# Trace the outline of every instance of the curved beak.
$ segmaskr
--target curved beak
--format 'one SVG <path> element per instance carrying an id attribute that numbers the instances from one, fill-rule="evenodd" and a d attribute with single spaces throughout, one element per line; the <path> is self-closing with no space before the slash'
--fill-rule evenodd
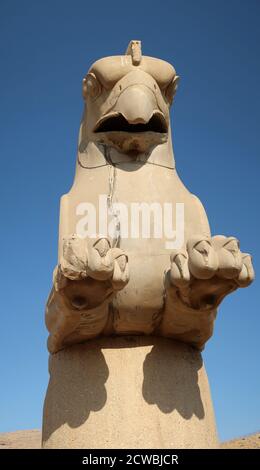
<path id="1" fill-rule="evenodd" d="M 168 129 L 168 125 L 164 114 L 159 110 L 155 95 L 149 88 L 144 85 L 131 85 L 126 88 L 119 96 L 113 111 L 101 117 L 95 125 L 94 132 L 127 132 L 131 133 L 142 132 L 148 132 L 167 133 Z"/>
<path id="2" fill-rule="evenodd" d="M 132 85 L 124 90 L 122 94 L 121 93 L 119 97 L 116 105 L 115 110 L 121 113 L 130 124 L 144 124 L 148 123 L 157 107 L 156 99 L 154 95 L 151 90 L 143 85 Z"/>

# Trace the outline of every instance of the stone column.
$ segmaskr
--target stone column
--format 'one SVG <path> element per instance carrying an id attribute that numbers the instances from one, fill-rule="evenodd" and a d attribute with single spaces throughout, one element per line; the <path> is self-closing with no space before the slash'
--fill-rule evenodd
<path id="1" fill-rule="evenodd" d="M 163 60 L 142 55 L 141 41 L 132 40 L 125 54 L 103 58 L 93 63 L 83 80 L 84 111 L 80 127 L 75 178 L 70 191 L 61 197 L 58 262 L 54 271 L 53 286 L 46 305 L 46 325 L 49 331 L 48 348 L 50 354 L 50 381 L 45 401 L 43 423 L 43 448 L 213 448 L 218 446 L 214 416 L 207 377 L 200 352 L 212 335 L 218 308 L 225 296 L 240 288 L 249 286 L 255 277 L 250 255 L 242 251 L 236 237 L 220 235 L 211 236 L 207 215 L 200 200 L 188 191 L 176 172 L 170 125 L 170 108 L 175 96 L 179 78 L 173 66 Z M 188 158 L 200 168 L 199 158 L 195 151 Z"/>
<path id="2" fill-rule="evenodd" d="M 214 415 L 207 376 L 200 352 L 185 344 L 167 338 L 135 336 L 93 339 L 83 344 L 74 345 L 50 356 L 49 370 L 50 380 L 44 406 L 43 429 L 43 448 L 89 448 L 93 449 L 104 448 L 216 448 L 218 444 Z"/>

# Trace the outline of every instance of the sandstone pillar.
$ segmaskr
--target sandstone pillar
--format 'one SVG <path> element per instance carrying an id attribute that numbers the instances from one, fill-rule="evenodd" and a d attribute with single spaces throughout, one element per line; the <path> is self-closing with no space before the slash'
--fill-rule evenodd
<path id="1" fill-rule="evenodd" d="M 84 344 L 75 345 L 50 356 L 50 380 L 45 402 L 43 426 L 43 448 L 89 448 L 93 449 L 104 448 L 213 448 L 218 446 L 214 416 L 207 377 L 200 352 L 183 343 L 166 338 L 129 336 L 130 337 L 102 338 L 88 341 Z"/>

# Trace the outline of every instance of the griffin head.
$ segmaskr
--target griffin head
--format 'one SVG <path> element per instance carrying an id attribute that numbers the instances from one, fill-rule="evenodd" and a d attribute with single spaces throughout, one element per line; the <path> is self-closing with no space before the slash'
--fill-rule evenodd
<path id="1" fill-rule="evenodd" d="M 173 66 L 162 60 L 142 55 L 141 46 L 141 41 L 131 41 L 125 55 L 103 58 L 94 63 L 83 80 L 83 95 L 85 102 L 85 109 L 82 126 L 82 133 L 85 142 L 91 141 L 108 145 L 115 148 L 121 152 L 129 154 L 134 153 L 146 152 L 152 147 L 167 141 L 169 128 L 169 109 L 177 88 L 178 77 Z"/>

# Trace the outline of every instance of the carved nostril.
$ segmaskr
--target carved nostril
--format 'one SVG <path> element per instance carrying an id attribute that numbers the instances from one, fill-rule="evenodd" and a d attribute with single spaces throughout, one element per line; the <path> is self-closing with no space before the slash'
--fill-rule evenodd
<path id="1" fill-rule="evenodd" d="M 77 295 L 79 296 L 74 296 L 71 300 L 71 302 L 72 306 L 79 310 L 87 307 L 88 305 L 87 299 L 85 297 L 81 296 Z"/>

